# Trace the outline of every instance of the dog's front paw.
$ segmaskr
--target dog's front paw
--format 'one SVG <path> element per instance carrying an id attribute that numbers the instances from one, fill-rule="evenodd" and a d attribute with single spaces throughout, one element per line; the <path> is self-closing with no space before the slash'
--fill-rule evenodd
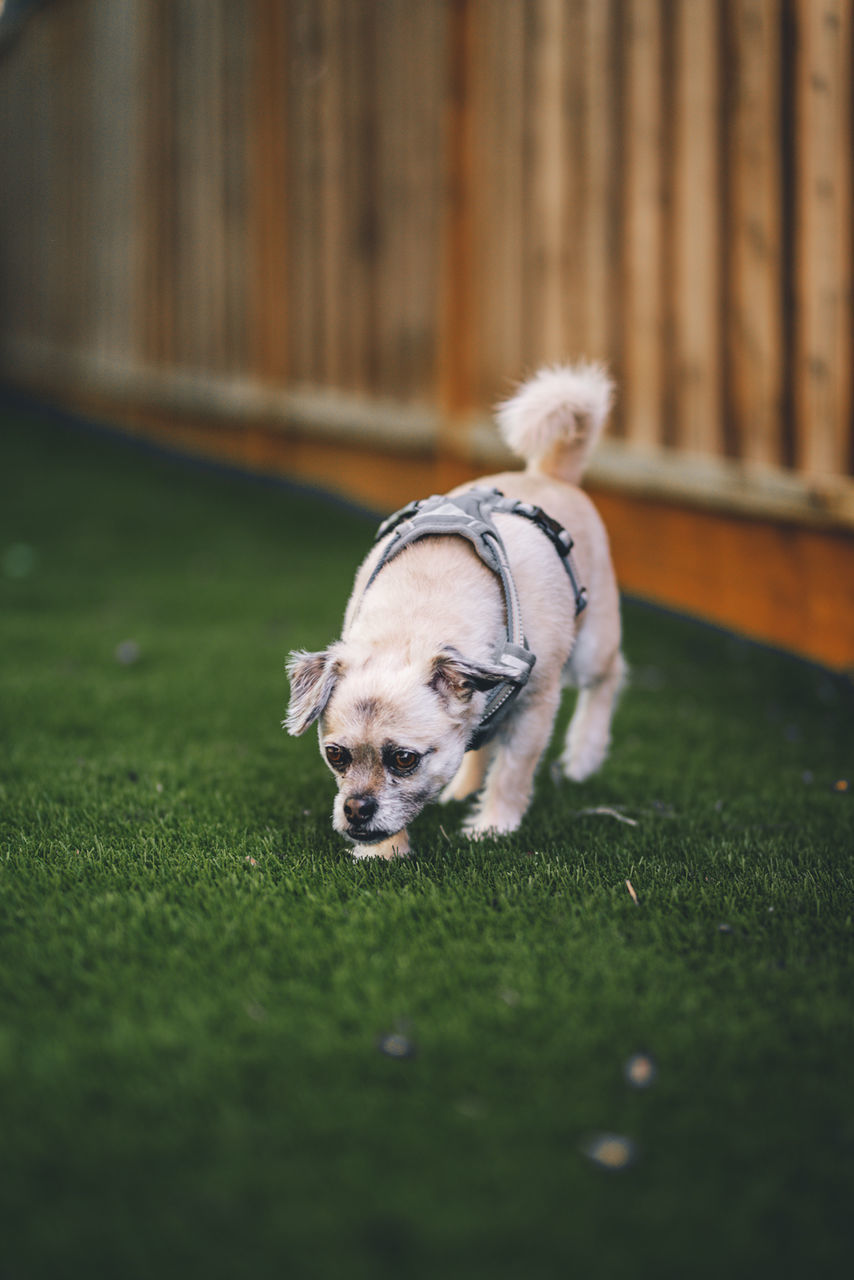
<path id="1" fill-rule="evenodd" d="M 522 815 L 515 811 L 508 809 L 503 811 L 499 810 L 492 810 L 481 812 L 475 811 L 462 825 L 463 834 L 473 841 L 503 836 L 511 833 L 518 829 L 521 823 Z"/>
<path id="2" fill-rule="evenodd" d="M 607 743 L 603 746 L 596 745 L 592 747 L 579 748 L 574 746 L 564 751 L 560 758 L 559 769 L 563 776 L 569 780 L 578 783 L 582 782 L 598 771 L 604 761 L 607 751 Z"/>

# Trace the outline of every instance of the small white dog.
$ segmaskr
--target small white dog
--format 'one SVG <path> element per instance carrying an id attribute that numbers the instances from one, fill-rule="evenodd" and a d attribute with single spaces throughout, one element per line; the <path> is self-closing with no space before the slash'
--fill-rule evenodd
<path id="1" fill-rule="evenodd" d="M 605 529 L 590 499 L 576 485 L 610 410 L 614 385 L 597 365 L 544 368 L 498 409 L 498 424 L 508 445 L 527 462 L 524 471 L 502 473 L 406 509 L 383 524 L 376 544 L 358 570 L 340 639 L 323 652 L 292 652 L 288 664 L 292 695 L 285 725 L 296 736 L 318 720 L 321 753 L 338 780 L 332 825 L 354 843 L 354 856 L 388 858 L 409 853 L 408 826 L 429 801 L 478 797 L 463 829 L 472 838 L 515 831 L 529 806 L 536 767 L 549 741 L 564 684 L 580 689 L 560 763 L 565 777 L 580 782 L 600 767 L 608 751 L 612 712 L 624 675 L 618 593 Z"/>

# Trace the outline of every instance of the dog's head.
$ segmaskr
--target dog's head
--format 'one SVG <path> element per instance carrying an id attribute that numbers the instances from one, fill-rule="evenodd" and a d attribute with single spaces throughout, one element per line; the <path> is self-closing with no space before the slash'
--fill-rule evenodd
<path id="1" fill-rule="evenodd" d="M 338 642 L 323 652 L 292 652 L 287 667 L 292 694 L 284 727 L 293 735 L 300 735 L 318 720 L 321 753 L 337 779 L 338 790 L 332 816 L 334 828 L 357 843 L 376 843 L 402 831 L 456 774 L 482 711 L 487 691 L 508 677 L 502 667 L 468 660 L 451 646 L 434 655 L 392 654 Z"/>

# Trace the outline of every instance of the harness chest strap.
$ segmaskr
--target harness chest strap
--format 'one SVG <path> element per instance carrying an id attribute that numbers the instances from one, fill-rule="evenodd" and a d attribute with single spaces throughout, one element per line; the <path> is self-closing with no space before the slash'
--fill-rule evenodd
<path id="1" fill-rule="evenodd" d="M 366 592 L 383 568 L 404 549 L 416 541 L 428 536 L 459 536 L 468 540 L 480 558 L 499 579 L 504 594 L 507 636 L 494 661 L 507 672 L 507 677 L 490 692 L 479 725 L 468 745 L 468 749 L 478 747 L 489 739 L 527 681 L 536 659 L 529 647 L 524 632 L 518 595 L 504 544 L 492 518 L 494 513 L 518 515 L 531 521 L 549 538 L 560 556 L 574 592 L 577 616 L 586 606 L 586 591 L 579 584 L 571 557 L 573 542 L 566 530 L 537 507 L 507 498 L 497 489 L 475 488 L 455 497 L 435 496 L 412 503 L 390 516 L 379 527 L 375 541 L 380 541 L 391 533 L 395 535 L 384 550 L 366 585 Z"/>

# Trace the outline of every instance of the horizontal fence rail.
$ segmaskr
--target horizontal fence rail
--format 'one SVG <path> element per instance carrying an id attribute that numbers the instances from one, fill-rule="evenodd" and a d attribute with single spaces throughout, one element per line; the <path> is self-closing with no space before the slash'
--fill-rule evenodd
<path id="1" fill-rule="evenodd" d="M 854 523 L 854 423 L 852 419 L 852 0 L 110 0 L 65 0 L 41 7 L 0 53 L 0 366 L 7 377 L 103 391 L 222 416 L 241 414 L 302 431 L 357 434 L 404 448 L 447 448 L 475 457 L 496 450 L 482 425 L 489 406 L 537 364 L 583 355 L 606 362 L 621 388 L 610 441 L 597 464 L 602 482 L 768 513 Z"/>

